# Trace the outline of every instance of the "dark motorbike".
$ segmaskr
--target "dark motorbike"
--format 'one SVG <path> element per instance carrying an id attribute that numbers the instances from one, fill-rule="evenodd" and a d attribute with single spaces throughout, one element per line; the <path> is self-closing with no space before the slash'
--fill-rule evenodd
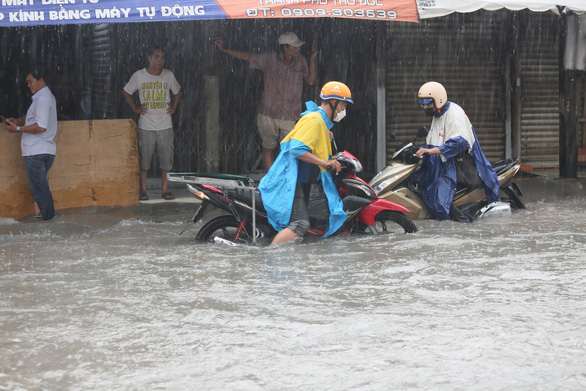
<path id="1" fill-rule="evenodd" d="M 276 232 L 270 224 L 263 206 L 261 195 L 250 178 L 238 176 L 203 177 L 196 174 L 169 174 L 169 180 L 187 183 L 188 190 L 202 201 L 191 222 L 182 232 L 200 220 L 209 212 L 209 208 L 213 207 L 227 213 L 213 218 L 203 225 L 197 235 L 196 240 L 209 242 L 250 243 L 268 244 Z M 355 174 L 362 171 L 362 164 L 353 156 L 344 150 L 333 157 L 340 162 L 342 170 L 333 176 L 347 216 L 343 226 L 335 233 L 369 233 L 373 234 L 388 233 L 410 233 L 418 231 L 415 224 L 407 215 L 408 209 L 391 201 L 380 199 L 373 188 Z M 311 226 L 305 237 L 321 236 L 325 234 L 329 214 L 325 198 L 321 196 L 320 185 L 313 185 L 308 206 Z M 228 179 L 232 181 L 231 185 L 224 182 Z M 215 181 L 218 185 L 210 185 Z"/>

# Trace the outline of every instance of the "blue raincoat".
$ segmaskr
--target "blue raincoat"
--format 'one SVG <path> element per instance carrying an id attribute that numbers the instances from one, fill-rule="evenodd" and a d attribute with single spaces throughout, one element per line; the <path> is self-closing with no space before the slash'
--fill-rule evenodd
<path id="1" fill-rule="evenodd" d="M 309 152 L 327 161 L 331 158 L 331 145 L 329 131 L 334 124 L 327 116 L 324 110 L 320 108 L 312 101 L 306 102 L 307 110 L 301 114 L 302 118 L 297 123 L 294 128 L 280 144 L 281 151 L 265 177 L 260 182 L 259 188 L 269 221 L 276 230 L 280 231 L 288 225 L 290 220 L 295 190 L 297 183 L 308 183 L 315 166 L 297 159 L 297 157 Z M 342 203 L 330 172 L 320 166 L 320 171 L 318 179 L 322 181 L 324 192 L 327 198 L 330 212 L 328 227 L 324 236 L 328 236 L 337 231 L 346 219 Z"/>
<path id="2" fill-rule="evenodd" d="M 499 200 L 499 184 L 498 177 L 493 167 L 487 159 L 482 151 L 471 123 L 462 108 L 453 102 L 447 102 L 441 116 L 433 118 L 430 130 L 427 137 L 425 148 L 439 147 L 441 154 L 428 155 L 423 158 L 422 164 L 418 171 L 414 174 L 414 178 L 421 187 L 424 200 L 430 211 L 440 220 L 450 219 L 449 212 L 457 187 L 457 179 L 455 162 L 454 158 L 466 150 L 474 159 L 478 173 L 483 182 L 488 203 Z"/>

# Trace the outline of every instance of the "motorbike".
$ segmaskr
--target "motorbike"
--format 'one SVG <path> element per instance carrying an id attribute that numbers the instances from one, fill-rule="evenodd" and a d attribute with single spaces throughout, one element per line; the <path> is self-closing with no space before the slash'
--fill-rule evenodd
<path id="1" fill-rule="evenodd" d="M 203 176 L 199 174 L 180 174 L 168 173 L 168 180 L 186 183 L 188 189 L 201 203 L 192 220 L 182 233 L 209 214 L 210 208 L 219 209 L 222 213 L 206 222 L 197 234 L 196 240 L 208 242 L 220 242 L 236 244 L 245 243 L 269 244 L 276 232 L 268 221 L 261 196 L 252 179 L 241 176 L 225 176 L 221 175 Z M 342 226 L 335 234 L 346 233 L 378 234 L 385 233 L 412 233 L 418 231 L 415 223 L 405 214 L 410 212 L 406 207 L 378 197 L 374 189 L 362 179 L 355 175 L 363 170 L 360 161 L 347 151 L 343 151 L 332 157 L 339 162 L 342 168 L 339 173 L 332 174 L 347 217 Z M 305 237 L 319 237 L 325 235 L 329 213 L 326 198 L 322 195 L 323 189 L 318 185 L 313 185 L 308 206 L 310 218 L 310 227 Z"/>
<path id="2" fill-rule="evenodd" d="M 416 140 L 427 137 L 428 130 L 424 127 L 420 127 L 413 141 L 408 141 L 399 146 L 392 157 L 390 164 L 378 173 L 369 183 L 380 198 L 400 204 L 410 210 L 407 216 L 415 220 L 435 217 L 428 210 L 415 183 L 410 178 L 419 166 L 421 159 L 414 155 L 419 148 L 415 145 Z M 521 167 L 520 159 L 515 158 L 500 161 L 493 164 L 499 180 L 500 191 L 506 195 L 499 201 L 489 204 L 486 200 L 486 196 L 483 188 L 465 188 L 457 190 L 452 203 L 456 208 L 464 221 L 471 221 L 486 216 L 506 215 L 510 214 L 512 209 L 524 209 L 525 206 L 521 199 L 523 193 L 517 184 L 512 180 Z"/>

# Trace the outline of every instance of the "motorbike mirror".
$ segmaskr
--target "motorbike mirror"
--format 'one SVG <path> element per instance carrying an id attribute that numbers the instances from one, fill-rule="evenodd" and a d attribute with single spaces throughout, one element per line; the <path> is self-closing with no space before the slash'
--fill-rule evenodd
<path id="1" fill-rule="evenodd" d="M 334 148 L 333 152 L 336 153 L 338 152 L 337 146 L 335 140 L 334 135 L 332 131 L 329 132 L 330 138 L 330 140 Z"/>
<path id="2" fill-rule="evenodd" d="M 416 137 L 417 138 L 426 138 L 428 133 L 428 129 L 425 127 L 420 127 L 417 132 Z"/>
<path id="3" fill-rule="evenodd" d="M 413 143 L 411 142 L 407 142 L 409 143 L 405 143 L 393 154 L 392 159 L 394 159 L 398 156 L 404 151 L 413 147 Z"/>
<path id="4" fill-rule="evenodd" d="M 396 134 L 392 129 L 389 134 L 391 139 L 392 140 L 396 140 Z"/>

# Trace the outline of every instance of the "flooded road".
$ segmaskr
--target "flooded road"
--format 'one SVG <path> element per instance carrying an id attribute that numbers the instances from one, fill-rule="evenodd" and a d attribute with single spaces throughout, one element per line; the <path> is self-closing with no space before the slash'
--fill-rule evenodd
<path id="1" fill-rule="evenodd" d="M 194 211 L 194 204 L 171 203 L 114 209 L 65 210 L 54 222 L 0 220 L 0 390 L 437 390 L 584 390 L 586 386 L 586 192 L 583 183 L 533 179 L 521 181 L 528 209 L 509 216 L 466 224 L 418 220 L 419 233 L 399 236 L 345 236 L 305 244 L 295 243 L 272 248 L 193 243 L 197 228 L 177 236 Z"/>

